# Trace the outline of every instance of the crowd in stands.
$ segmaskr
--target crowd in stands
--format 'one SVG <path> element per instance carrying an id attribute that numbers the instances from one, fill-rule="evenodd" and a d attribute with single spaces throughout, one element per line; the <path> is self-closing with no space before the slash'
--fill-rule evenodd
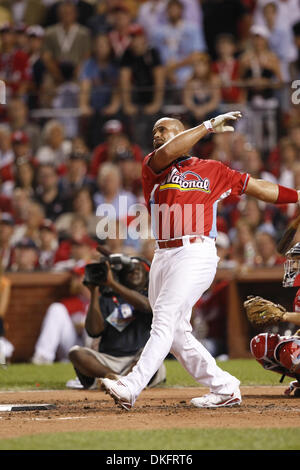
<path id="1" fill-rule="evenodd" d="M 296 88 L 292 86 L 300 77 L 300 2 L 296 0 L 72 0 L 0 0 L 0 78 L 6 84 L 6 104 L 0 105 L 0 260 L 4 272 L 63 271 L 71 269 L 79 262 L 94 259 L 97 242 L 97 207 L 107 203 L 115 207 L 119 226 L 129 224 L 127 210 L 132 204 L 144 202 L 141 183 L 141 166 L 144 156 L 152 149 L 151 132 L 154 121 L 166 114 L 181 118 L 188 128 L 227 110 L 241 109 L 245 116 L 235 133 L 209 136 L 192 149 L 195 156 L 216 159 L 240 171 L 294 188 L 300 189 L 300 115 Z M 293 206 L 271 206 L 246 198 L 229 198 L 218 204 L 218 247 L 221 259 L 220 267 L 235 268 L 278 265 L 284 261 L 276 251 L 276 240 L 299 209 Z M 105 241 L 111 251 L 145 255 L 151 262 L 155 246 L 154 239 L 134 240 L 118 237 Z M 125 196 L 128 205 L 119 207 L 119 196 Z M 277 137 L 275 141 L 266 140 L 265 136 Z M 258 125 L 262 140 L 257 138 Z"/>

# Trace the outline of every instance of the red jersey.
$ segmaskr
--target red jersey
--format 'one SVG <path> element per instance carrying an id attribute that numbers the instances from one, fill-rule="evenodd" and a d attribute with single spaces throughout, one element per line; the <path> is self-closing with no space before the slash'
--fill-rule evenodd
<path id="1" fill-rule="evenodd" d="M 195 157 L 183 157 L 176 160 L 167 168 L 157 175 L 151 168 L 148 163 L 154 152 L 144 158 L 142 172 L 142 180 L 145 200 L 152 219 L 152 231 L 156 239 L 163 240 L 196 234 L 217 238 L 217 203 L 230 195 L 241 195 L 245 190 L 249 180 L 248 173 L 242 174 L 217 161 L 200 159 Z"/>

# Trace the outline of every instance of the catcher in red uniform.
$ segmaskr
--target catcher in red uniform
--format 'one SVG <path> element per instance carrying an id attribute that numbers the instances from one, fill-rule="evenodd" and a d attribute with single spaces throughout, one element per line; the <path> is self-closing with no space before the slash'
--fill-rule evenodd
<path id="1" fill-rule="evenodd" d="M 291 395 L 294 391 L 294 396 L 300 397 L 300 328 L 292 336 L 280 336 L 279 334 L 265 333 L 261 333 L 252 338 L 250 342 L 250 349 L 252 354 L 259 363 L 267 370 L 271 370 L 282 375 L 281 383 L 286 375 L 296 380 L 290 381 L 290 385 L 285 391 L 285 395 Z M 300 287 L 300 242 L 296 244 L 286 252 L 286 260 L 284 264 L 284 270 L 283 287 Z M 293 305 L 293 312 L 287 312 L 283 307 L 273 304 L 269 301 L 266 301 L 265 307 L 260 310 L 260 316 L 265 318 L 268 325 L 274 323 L 272 319 L 268 322 L 268 308 L 270 304 L 272 309 L 278 307 L 282 313 L 276 315 L 276 321 L 291 322 L 300 327 L 300 288 L 298 288 Z M 249 320 L 251 321 L 251 312 L 249 315 L 249 303 L 252 299 L 251 298 L 244 303 Z M 257 325 L 262 323 L 254 321 L 251 322 Z"/>

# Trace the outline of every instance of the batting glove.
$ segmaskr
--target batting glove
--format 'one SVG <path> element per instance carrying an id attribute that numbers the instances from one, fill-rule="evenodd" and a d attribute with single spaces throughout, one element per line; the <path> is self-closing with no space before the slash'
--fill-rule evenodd
<path id="1" fill-rule="evenodd" d="M 229 132 L 233 132 L 235 127 L 228 125 L 228 121 L 235 121 L 242 117 L 242 116 L 241 112 L 237 111 L 232 111 L 234 112 L 229 112 L 225 114 L 220 115 L 210 120 L 203 123 L 206 128 L 211 132 L 218 133 Z"/>

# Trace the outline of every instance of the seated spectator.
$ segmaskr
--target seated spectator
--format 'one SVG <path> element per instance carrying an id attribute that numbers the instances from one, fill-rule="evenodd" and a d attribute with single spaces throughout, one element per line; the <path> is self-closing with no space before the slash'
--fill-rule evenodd
<path id="1" fill-rule="evenodd" d="M 0 127 L 0 179 L 2 182 L 9 181 L 13 181 L 13 175 L 14 153 L 12 148 L 11 137 L 11 133 L 9 128 L 6 124 L 1 124 Z"/>
<path id="2" fill-rule="evenodd" d="M 84 186 L 79 189 L 74 194 L 72 198 L 72 204 L 71 209 L 73 210 L 64 213 L 58 218 L 56 220 L 56 226 L 59 231 L 65 231 L 69 232 L 70 230 L 74 215 L 80 216 L 84 219 L 87 226 L 87 233 L 92 237 L 96 237 L 96 228 L 98 223 L 100 219 L 96 215 L 95 207 L 92 195 L 89 187 Z"/>
<path id="3" fill-rule="evenodd" d="M 63 116 L 63 110 L 76 110 L 79 105 L 79 86 L 75 78 L 75 68 L 73 63 L 69 62 L 62 62 L 59 64 L 59 68 L 62 78 L 62 82 L 56 88 L 52 103 L 52 107 L 57 111 L 57 120 L 63 125 L 65 132 L 65 136 L 68 140 L 74 138 L 78 133 L 78 117 L 74 116 Z"/>
<path id="4" fill-rule="evenodd" d="M 212 72 L 219 77 L 221 84 L 221 95 L 223 103 L 241 103 L 244 99 L 243 90 L 236 85 L 239 79 L 239 60 L 236 58 L 237 48 L 235 40 L 233 36 L 229 34 L 223 34 L 218 37 L 216 43 L 216 49 L 217 57 L 212 66 Z"/>
<path id="5" fill-rule="evenodd" d="M 34 198 L 35 184 L 35 175 L 36 167 L 32 163 L 32 162 L 25 158 L 21 158 L 16 162 L 15 169 L 15 175 L 14 188 L 18 188 L 22 189 L 27 193 L 30 198 Z"/>
<path id="6" fill-rule="evenodd" d="M 264 164 L 260 154 L 259 150 L 253 147 L 248 145 L 244 150 L 243 163 L 243 170 L 249 173 L 252 177 L 256 178 L 260 178 L 271 182 L 276 184 L 277 180 L 274 175 L 269 172 L 264 170 Z"/>
<path id="7" fill-rule="evenodd" d="M 21 131 L 16 131 L 11 134 L 12 148 L 13 148 L 15 165 L 17 165 L 19 160 L 24 160 L 24 159 L 33 161 L 33 157 L 31 148 L 28 135 L 25 132 Z"/>
<path id="8" fill-rule="evenodd" d="M 160 59 L 159 53 L 157 49 L 150 47 L 143 29 L 137 24 L 130 27 L 131 42 L 123 55 L 120 63 L 121 69 L 121 86 L 123 101 L 123 111 L 129 116 L 137 114 L 141 107 L 143 114 L 156 114 L 160 109 L 163 101 L 164 91 L 164 74 Z"/>
<path id="9" fill-rule="evenodd" d="M 142 203 L 144 202 L 144 198 L 143 193 L 141 181 L 141 172 L 142 168 L 141 162 L 137 162 L 134 158 L 133 152 L 127 149 L 126 151 L 119 153 L 118 158 L 114 161 L 119 167 L 121 173 L 122 185 L 123 189 L 134 194 L 137 198 L 141 199 Z"/>
<path id="10" fill-rule="evenodd" d="M 148 38 L 150 39 L 152 35 L 153 26 L 156 26 L 166 23 L 167 19 L 166 10 L 168 0 L 145 0 L 140 6 L 137 17 L 137 21 L 144 29 L 146 33 Z"/>
<path id="11" fill-rule="evenodd" d="M 95 38 L 93 56 L 83 63 L 79 76 L 80 86 L 80 92 L 79 99 L 81 115 L 86 118 L 90 118 L 84 127 L 96 128 L 93 133 L 89 128 L 86 129 L 87 141 L 89 141 L 91 146 L 99 143 L 99 134 L 101 136 L 101 128 L 104 122 L 111 116 L 116 115 L 120 107 L 120 95 L 118 87 L 119 69 L 113 58 L 112 48 L 107 35 L 101 34 Z"/>
<path id="12" fill-rule="evenodd" d="M 39 270 L 38 261 L 39 258 L 38 253 L 38 248 L 34 241 L 28 238 L 24 238 L 20 241 L 19 241 L 15 247 L 14 254 L 14 259 L 10 268 L 9 271 L 14 272 L 30 273 Z"/>
<path id="13" fill-rule="evenodd" d="M 60 192 L 59 187 L 59 181 L 58 176 L 56 170 L 54 166 L 50 164 L 43 164 L 38 167 L 37 172 L 37 185 L 35 193 L 35 198 L 38 203 L 42 205 L 45 211 L 45 217 L 54 221 L 57 217 L 63 213 L 68 211 L 71 206 L 71 202 L 65 195 Z"/>
<path id="14" fill-rule="evenodd" d="M 300 153 L 292 142 L 289 138 L 282 138 L 280 142 L 280 159 L 281 163 L 280 170 L 280 175 L 278 180 L 279 184 L 283 185 L 290 188 L 298 189 L 299 188 L 293 185 L 295 184 L 294 177 L 294 167 L 295 163 L 300 161 Z"/>
<path id="15" fill-rule="evenodd" d="M 59 190 L 68 198 L 72 199 L 79 190 L 84 187 L 88 188 L 93 192 L 95 184 L 93 179 L 87 175 L 88 167 L 88 158 L 86 154 L 81 152 L 72 152 L 67 162 L 66 169 L 66 173 L 60 178 L 59 185 Z"/>
<path id="16" fill-rule="evenodd" d="M 48 121 L 45 125 L 43 129 L 42 136 L 43 141 L 41 146 L 37 152 L 36 159 L 39 164 L 47 164 L 54 165 L 58 170 L 60 174 L 64 173 L 65 169 L 66 162 L 71 152 L 71 142 L 65 138 L 65 130 L 63 125 L 58 121 L 53 119 Z"/>
<path id="17" fill-rule="evenodd" d="M 236 223 L 235 230 L 235 235 L 232 239 L 232 252 L 233 258 L 236 262 L 239 267 L 246 268 L 253 267 L 255 263 L 256 251 L 256 247 L 255 232 L 253 228 L 246 218 L 242 218 Z"/>
<path id="18" fill-rule="evenodd" d="M 83 61 L 89 57 L 91 45 L 90 42 L 90 33 L 88 29 L 77 22 L 78 15 L 78 11 L 75 3 L 68 1 L 61 1 L 58 6 L 58 22 L 52 26 L 46 28 L 44 40 L 44 49 L 43 58 L 48 72 L 56 83 L 61 80 L 61 75 L 58 64 L 64 61 L 72 62 L 76 67 L 76 75 Z"/>
<path id="19" fill-rule="evenodd" d="M 167 69 L 167 79 L 169 83 L 181 87 L 189 77 L 191 73 L 191 64 L 193 60 L 193 52 L 204 52 L 206 48 L 205 41 L 201 29 L 183 19 L 184 13 L 184 4 L 179 0 L 169 0 L 167 7 L 167 23 L 153 28 L 150 42 L 159 51 L 162 63 Z"/>
<path id="20" fill-rule="evenodd" d="M 39 240 L 39 228 L 45 217 L 44 209 L 41 205 L 34 201 L 30 201 L 27 210 L 26 219 L 23 224 L 18 224 L 15 228 L 14 233 L 12 239 L 13 244 L 17 244 L 23 240 L 24 238 L 28 238 L 32 241 L 38 246 Z"/>
<path id="21" fill-rule="evenodd" d="M 9 306 L 11 295 L 11 282 L 4 274 L 0 265 L 0 366 L 5 364 L 11 357 L 13 353 L 14 347 L 11 342 L 6 339 L 5 335 L 5 317 L 7 313 Z"/>
<path id="22" fill-rule="evenodd" d="M 113 28 L 114 18 L 114 13 L 113 11 L 115 7 L 119 5 L 120 1 L 118 0 L 104 0 L 96 2 L 94 15 L 88 20 L 87 25 L 91 32 L 92 38 L 93 38 L 100 34 L 106 34 Z"/>
<path id="23" fill-rule="evenodd" d="M 72 244 L 72 240 L 80 240 L 88 237 L 88 229 L 86 219 L 81 215 L 73 214 L 69 225 L 61 225 L 59 219 L 55 224 L 56 229 L 59 234 L 60 240 L 59 246 L 55 256 L 55 262 L 67 260 L 69 258 Z"/>
<path id="24" fill-rule="evenodd" d="M 28 38 L 26 34 L 26 29 L 27 27 L 25 23 L 21 22 L 19 23 L 15 23 L 13 27 L 15 35 L 16 42 L 15 43 L 16 48 L 25 52 L 28 54 Z"/>
<path id="25" fill-rule="evenodd" d="M 128 152 L 132 153 L 135 161 L 141 163 L 143 159 L 143 155 L 140 147 L 136 144 L 131 142 L 121 122 L 117 120 L 108 120 L 104 126 L 105 141 L 94 149 L 91 160 L 89 174 L 96 179 L 100 166 L 105 162 L 116 163 L 121 155 Z"/>
<path id="26" fill-rule="evenodd" d="M 278 8 L 278 19 L 281 25 L 285 28 L 291 28 L 294 24 L 300 20 L 300 6 L 298 0 L 275 0 Z M 257 0 L 254 11 L 253 20 L 255 24 L 264 25 L 265 21 L 263 13 L 265 4 L 268 3 L 266 0 Z"/>
<path id="27" fill-rule="evenodd" d="M 94 13 L 94 4 L 93 6 L 94 1 L 92 2 L 85 0 L 76 0 L 76 3 L 78 21 L 81 25 L 86 26 L 88 22 L 92 17 Z M 62 0 L 41 0 L 47 4 L 47 10 L 46 14 L 45 23 L 47 26 L 56 24 L 59 20 L 59 8 Z"/>
<path id="28" fill-rule="evenodd" d="M 29 116 L 29 110 L 27 105 L 23 99 L 17 98 L 13 98 L 8 101 L 7 109 L 8 117 L 8 122 L 12 131 L 13 132 L 18 131 L 22 131 L 28 136 L 29 140 L 30 147 L 32 150 L 32 154 L 34 157 L 36 153 L 41 144 L 41 131 L 40 126 L 30 121 Z"/>
<path id="29" fill-rule="evenodd" d="M 18 96 L 23 97 L 27 95 L 30 80 L 29 69 L 28 54 L 24 51 L 15 48 L 16 37 L 11 24 L 5 24 L 0 27 L 0 37 L 1 41 L 0 52 L 0 79 L 4 81 L 6 85 L 6 96 L 7 102 L 13 96 Z"/>
<path id="30" fill-rule="evenodd" d="M 243 43 L 247 36 L 252 17 L 247 6 L 245 1 L 233 0 L 202 0 L 201 5 L 203 17 L 203 26 L 205 39 L 207 44 L 208 52 L 214 60 L 216 56 L 216 52 L 215 48 L 216 44 L 216 38 L 222 34 L 232 34 L 237 44 Z"/>
<path id="31" fill-rule="evenodd" d="M 147 297 L 148 283 L 148 266 L 138 260 L 132 272 L 121 272 L 119 281 L 115 280 L 111 268 L 108 267 L 107 281 L 101 286 L 88 285 L 91 295 L 90 302 L 85 321 L 85 327 L 87 334 L 94 338 L 100 338 L 98 351 L 75 345 L 69 352 L 69 358 L 73 365 L 82 388 L 92 388 L 99 377 L 103 377 L 114 373 L 114 377 L 126 375 L 136 363 L 149 337 L 152 319 L 152 311 Z M 165 381 L 166 373 L 164 363 L 151 380 L 147 386 L 153 386 Z"/>
<path id="32" fill-rule="evenodd" d="M 90 263 L 94 256 L 96 252 L 95 250 L 97 243 L 88 236 L 85 236 L 81 239 L 75 239 L 74 237 L 67 241 L 70 243 L 70 250 L 67 258 L 58 261 L 56 253 L 54 264 L 52 270 L 56 272 L 65 272 L 75 267 L 81 263 Z"/>
<path id="33" fill-rule="evenodd" d="M 281 71 L 283 79 L 286 82 L 290 80 L 290 74 L 289 72 L 290 64 L 295 58 L 295 45 L 293 41 L 293 37 L 290 25 L 285 25 L 285 23 L 280 21 L 279 16 L 280 8 L 277 1 L 271 0 L 265 3 L 263 7 L 263 16 L 265 24 L 269 32 L 269 45 L 271 50 L 275 53 L 279 60 L 281 65 Z"/>
<path id="34" fill-rule="evenodd" d="M 130 33 L 129 29 L 132 22 L 132 16 L 130 10 L 126 4 L 120 2 L 115 6 L 109 9 L 112 16 L 112 27 L 108 33 L 109 38 L 113 51 L 114 55 L 117 60 L 120 60 L 123 54 L 127 48 L 130 43 L 131 39 Z"/>
<path id="35" fill-rule="evenodd" d="M 71 347 L 78 344 L 84 346 L 87 340 L 87 336 L 84 327 L 86 313 L 90 297 L 88 289 L 82 283 L 84 275 L 84 267 L 73 267 L 72 272 L 69 296 L 62 298 L 59 302 L 55 302 L 50 305 L 47 310 L 42 324 L 40 334 L 36 343 L 34 353 L 31 362 L 37 365 L 53 363 L 56 359 L 62 361 L 68 360 L 68 352 Z"/>
<path id="36" fill-rule="evenodd" d="M 43 0 L 21 0 L 10 2 L 4 0 L 4 4 L 9 4 L 9 9 L 11 13 L 12 17 L 14 23 L 23 23 L 29 26 L 35 24 L 42 24 L 45 18 L 46 9 Z"/>
<path id="37" fill-rule="evenodd" d="M 28 208 L 30 204 L 32 201 L 29 195 L 24 189 L 20 188 L 15 188 L 13 191 L 11 199 L 11 212 L 15 220 L 16 224 L 24 224 L 27 218 Z"/>
<path id="38" fill-rule="evenodd" d="M 275 98 L 275 89 L 282 84 L 283 79 L 279 59 L 270 49 L 268 44 L 270 33 L 265 26 L 251 26 L 250 49 L 243 53 L 240 59 L 240 76 L 246 88 L 248 102 L 258 106 L 262 106 L 266 107 L 268 103 L 273 103 Z"/>
<path id="39" fill-rule="evenodd" d="M 39 241 L 38 245 L 39 249 L 39 266 L 41 270 L 46 271 L 50 271 L 54 264 L 55 255 L 58 247 L 58 240 L 56 228 L 54 224 L 51 220 L 45 219 L 44 220 L 39 227 Z"/>
<path id="40" fill-rule="evenodd" d="M 12 239 L 14 231 L 15 226 L 15 222 L 11 214 L 7 213 L 2 213 L 0 216 L 0 272 L 4 271 L 9 270 L 13 260 L 13 246 Z"/>
<path id="41" fill-rule="evenodd" d="M 183 94 L 183 102 L 189 113 L 188 119 L 192 127 L 201 122 L 211 118 L 217 114 L 217 110 L 220 103 L 220 81 L 218 77 L 212 73 L 211 63 L 208 55 L 204 53 L 194 54 L 193 71 L 190 79 L 188 79 L 184 87 Z"/>
<path id="42" fill-rule="evenodd" d="M 99 170 L 97 182 L 98 188 L 94 195 L 94 204 L 98 210 L 102 204 L 110 205 L 112 212 L 109 216 L 113 218 L 116 218 L 122 221 L 127 220 L 127 216 L 129 207 L 136 203 L 136 199 L 132 193 L 123 190 L 122 187 L 121 173 L 119 167 L 116 165 L 108 162 L 103 164 Z"/>
<path id="43" fill-rule="evenodd" d="M 130 119 L 130 124 L 133 131 L 135 141 L 144 149 L 146 155 L 152 148 L 152 143 L 149 139 L 153 125 L 153 120 L 157 119 L 163 103 L 164 93 L 164 70 L 161 64 L 159 53 L 157 48 L 150 47 L 144 31 L 139 25 L 135 24 L 130 27 L 131 41 L 128 47 L 125 51 L 120 62 L 120 84 L 122 96 L 123 111 Z"/>
<path id="44" fill-rule="evenodd" d="M 293 61 L 291 62 L 289 70 L 291 80 L 299 80 L 300 78 L 300 21 L 293 25 L 293 35 L 295 46 L 295 56 Z"/>
<path id="45" fill-rule="evenodd" d="M 273 234 L 266 231 L 257 231 L 256 238 L 257 254 L 255 262 L 255 266 L 264 267 L 271 267 L 283 264 L 285 260 L 284 256 L 279 255 L 276 248 L 276 241 Z"/>
<path id="46" fill-rule="evenodd" d="M 31 79 L 30 84 L 29 91 L 28 104 L 30 109 L 38 108 L 42 101 L 40 101 L 40 93 L 42 92 L 45 76 L 46 69 L 45 64 L 42 57 L 43 51 L 43 42 L 45 33 L 44 28 L 38 24 L 28 27 L 26 30 L 28 44 L 29 66 Z"/>

